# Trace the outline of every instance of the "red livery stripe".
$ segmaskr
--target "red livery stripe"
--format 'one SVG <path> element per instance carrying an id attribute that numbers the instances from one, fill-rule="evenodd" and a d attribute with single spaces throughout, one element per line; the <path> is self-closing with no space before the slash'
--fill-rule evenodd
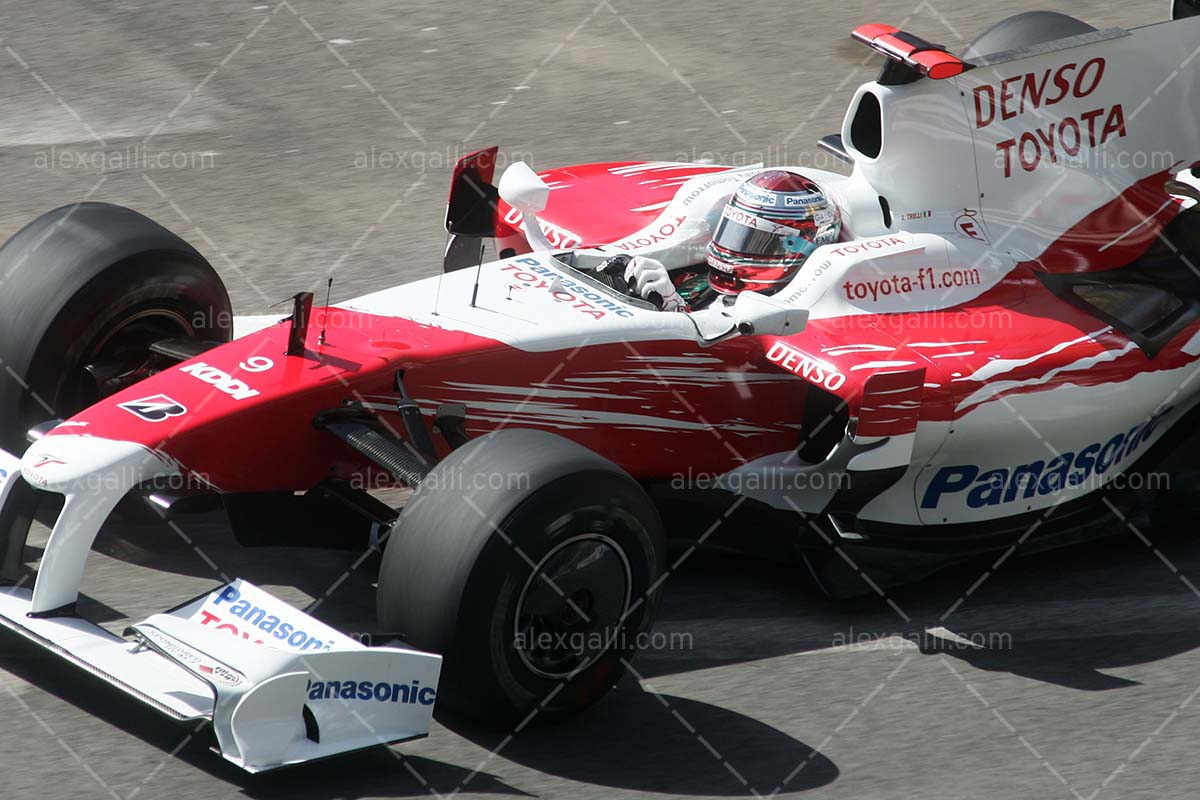
<path id="1" fill-rule="evenodd" d="M 873 374 L 865 382 L 855 435 L 865 437 L 904 435 L 915 431 L 920 410 L 925 374 L 925 368 L 895 372 Z"/>

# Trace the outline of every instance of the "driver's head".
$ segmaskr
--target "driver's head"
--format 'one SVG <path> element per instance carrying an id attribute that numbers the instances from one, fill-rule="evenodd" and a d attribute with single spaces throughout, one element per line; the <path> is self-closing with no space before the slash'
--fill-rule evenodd
<path id="1" fill-rule="evenodd" d="M 795 276 L 810 253 L 820 245 L 837 241 L 840 234 L 840 216 L 837 208 L 814 182 L 802 175 L 788 170 L 772 169 L 760 173 L 740 185 L 726 206 L 707 251 L 710 285 L 719 293 L 734 294 L 747 290 L 771 293 L 781 288 Z"/>

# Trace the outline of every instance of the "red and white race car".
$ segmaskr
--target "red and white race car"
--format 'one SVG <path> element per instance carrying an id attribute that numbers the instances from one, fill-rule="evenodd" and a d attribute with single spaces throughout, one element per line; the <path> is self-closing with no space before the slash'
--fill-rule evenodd
<path id="1" fill-rule="evenodd" d="M 1019 15 L 982 34 L 961 57 L 887 25 L 863 25 L 853 37 L 888 57 L 879 78 L 855 91 L 841 133 L 822 144 L 854 166 L 850 176 L 805 169 L 839 207 L 843 238 L 815 250 L 791 283 L 771 296 L 749 291 L 682 313 L 664 312 L 597 279 L 594 268 L 615 254 L 669 253 L 676 267 L 701 261 L 714 216 L 756 168 L 648 162 L 591 164 L 536 173 L 517 163 L 492 187 L 495 149 L 469 155 L 455 170 L 447 220 L 451 236 L 443 274 L 321 309 L 303 292 L 289 317 L 232 317 L 225 288 L 201 254 L 166 229 L 131 210 L 92 202 L 63 207 L 33 221 L 0 249 L 0 569 L 0 622 L 175 718 L 212 720 L 221 754 L 252 772 L 426 733 L 435 700 L 495 721 L 570 714 L 604 695 L 648 631 L 667 566 L 666 535 L 797 553 L 831 593 L 879 585 L 926 565 L 997 547 L 1054 545 L 1109 530 L 1153 499 L 1136 478 L 1169 465 L 1196 466 L 1185 436 L 1200 399 L 1200 179 L 1200 19 L 1181 1 L 1174 20 L 1131 30 L 1098 30 L 1063 15 Z M 378 601 L 381 648 L 355 641 L 239 580 L 115 635 L 74 613 L 86 557 L 105 518 L 130 495 L 175 514 L 199 497 L 220 497 L 241 542 L 382 546 Z M 22 547 L 40 499 L 65 497 L 33 581 Z M 397 511 L 367 490 L 402 484 L 416 493 Z M 490 238 L 501 258 L 480 263 Z M 720 524 L 735 515 L 755 525 Z"/>

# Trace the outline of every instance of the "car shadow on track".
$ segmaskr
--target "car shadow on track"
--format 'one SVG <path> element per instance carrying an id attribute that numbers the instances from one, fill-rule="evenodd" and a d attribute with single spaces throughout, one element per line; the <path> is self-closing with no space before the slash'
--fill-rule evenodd
<path id="1" fill-rule="evenodd" d="M 793 566 L 698 552 L 667 582 L 658 629 L 693 633 L 687 650 L 643 654 L 635 664 L 643 677 L 675 676 L 714 667 L 826 649 L 852 631 L 875 640 L 906 639 L 923 655 L 945 655 L 969 668 L 1003 672 L 1080 691 L 1118 690 L 1134 682 L 1102 671 L 1158 660 L 1200 647 L 1200 598 L 1178 576 L 1200 574 L 1200 548 L 1183 533 L 1148 532 L 1155 550 L 1133 535 L 1005 561 L 998 570 L 992 557 L 960 566 L 878 597 L 835 602 L 816 595 Z M 205 730 L 178 751 L 177 759 L 255 798 L 399 797 L 463 791 L 491 794 L 528 794 L 510 783 L 506 761 L 557 779 L 619 790 L 710 796 L 748 795 L 819 788 L 839 779 L 840 769 L 811 745 L 757 719 L 720 706 L 678 696 L 653 694 L 628 677 L 609 697 L 577 719 L 558 725 L 526 728 L 511 739 L 440 711 L 438 719 L 449 731 L 435 730 L 428 741 L 343 756 L 332 762 L 309 764 L 261 776 L 248 776 L 209 751 L 212 736 Z M 132 702 L 119 692 L 9 634 L 0 634 L 0 667 L 167 754 L 173 751 L 189 732 Z M 97 546 L 114 557 L 165 570 L 197 569 L 195 553 L 172 532 L 131 526 Z M 301 574 L 329 556 L 318 550 L 285 549 L 287 560 L 267 548 L 260 557 L 241 558 L 229 550 L 229 562 L 246 567 L 250 580 L 298 585 L 311 581 Z M 1000 647 L 930 646 L 927 631 L 937 626 L 960 638 L 999 633 L 1012 636 Z M 228 534 L 215 525 L 188 527 L 198 543 L 219 556 Z M 370 613 L 370 582 L 338 592 L 339 605 Z M 486 753 L 498 748 L 496 761 Z"/>
<path id="2" fill-rule="evenodd" d="M 211 751 L 215 743 L 209 725 L 178 724 L 137 703 L 116 689 L 9 632 L 0 630 L 0 670 L 6 671 L 147 745 L 150 750 L 142 755 L 147 763 L 160 763 L 170 753 L 172 757 L 224 783 L 236 786 L 249 796 L 260 798 L 308 798 L 315 800 L 356 797 L 404 797 L 429 795 L 431 788 L 462 786 L 468 782 L 473 792 L 520 795 L 525 794 L 486 772 L 404 753 L 403 745 L 394 749 L 374 748 L 337 757 L 335 770 L 327 760 L 259 775 L 249 775 Z M 128 754 L 130 745 L 121 745 L 120 752 Z M 169 784 L 169 774 L 157 778 Z"/>
<path id="3" fill-rule="evenodd" d="M 919 647 L 923 654 L 942 652 L 978 670 L 1007 673 L 1048 684 L 1086 692 L 1116 690 L 1137 685 L 1137 681 L 1104 672 L 1166 659 L 1200 647 L 1200 597 L 1195 581 L 1200 579 L 1200 549 L 1190 532 L 1191 522 L 1180 526 L 1173 518 L 1160 518 L 1154 528 L 1136 533 L 1122 529 L 1112 538 L 1017 559 L 987 581 L 992 584 L 963 602 L 946 623 L 957 635 L 970 638 L 982 631 L 1011 630 L 1011 639 L 1002 647 Z M 926 597 L 942 599 L 963 595 L 961 577 L 946 577 L 934 584 Z"/>
<path id="4" fill-rule="evenodd" d="M 813 748 L 776 729 L 736 712 L 688 699 L 650 694 L 629 682 L 593 710 L 570 723 L 529 728 L 512 737 L 438 714 L 450 730 L 500 759 L 573 781 L 617 789 L 699 796 L 733 796 L 769 793 L 777 788 L 793 792 L 824 786 L 840 774 L 832 762 Z M 157 762 L 167 754 L 254 798 L 269 800 L 288 798 L 402 797 L 464 793 L 529 796 L 486 768 L 489 757 L 475 749 L 455 748 L 458 764 L 406 751 L 405 744 L 389 749 L 379 747 L 261 775 L 248 775 L 214 754 L 211 730 L 176 724 L 133 702 L 121 692 L 7 632 L 0 632 L 0 668 L 136 739 L 164 755 L 146 754 L 145 760 Z M 435 730 L 431 736 L 453 736 Z"/>
<path id="5" fill-rule="evenodd" d="M 1005 559 L 998 569 L 996 553 L 961 563 L 912 584 L 848 600 L 830 600 L 806 585 L 798 567 L 699 553 L 667 585 L 656 631 L 689 635 L 688 650 L 644 652 L 636 663 L 639 672 L 650 678 L 845 646 L 867 650 L 904 648 L 920 656 L 945 656 L 979 670 L 1001 672 L 1060 687 L 1088 692 L 1121 689 L 1136 682 L 1104 672 L 1162 660 L 1200 647 L 1200 593 L 1190 586 L 1200 585 L 1200 547 L 1184 527 L 1161 524 L 1139 536 L 1119 529 L 1113 538 Z"/>
<path id="6" fill-rule="evenodd" d="M 754 718 L 712 704 L 644 691 L 633 681 L 627 678 L 613 693 L 583 715 L 567 722 L 530 727 L 510 738 L 444 712 L 438 718 L 454 732 L 525 767 L 579 783 L 622 790 L 697 796 L 768 796 L 776 792 L 796 792 L 822 787 L 836 780 L 840 772 L 832 761 L 812 746 Z"/>

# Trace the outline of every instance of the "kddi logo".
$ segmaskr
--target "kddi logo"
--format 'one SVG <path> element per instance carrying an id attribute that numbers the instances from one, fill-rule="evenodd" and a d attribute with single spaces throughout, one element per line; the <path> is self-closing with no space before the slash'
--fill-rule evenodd
<path id="1" fill-rule="evenodd" d="M 236 400 L 243 400 L 257 396 L 261 393 L 250 387 L 244 381 L 234 378 L 224 371 L 203 362 L 199 362 L 180 368 L 180 372 L 193 376 L 207 383 Z"/>

